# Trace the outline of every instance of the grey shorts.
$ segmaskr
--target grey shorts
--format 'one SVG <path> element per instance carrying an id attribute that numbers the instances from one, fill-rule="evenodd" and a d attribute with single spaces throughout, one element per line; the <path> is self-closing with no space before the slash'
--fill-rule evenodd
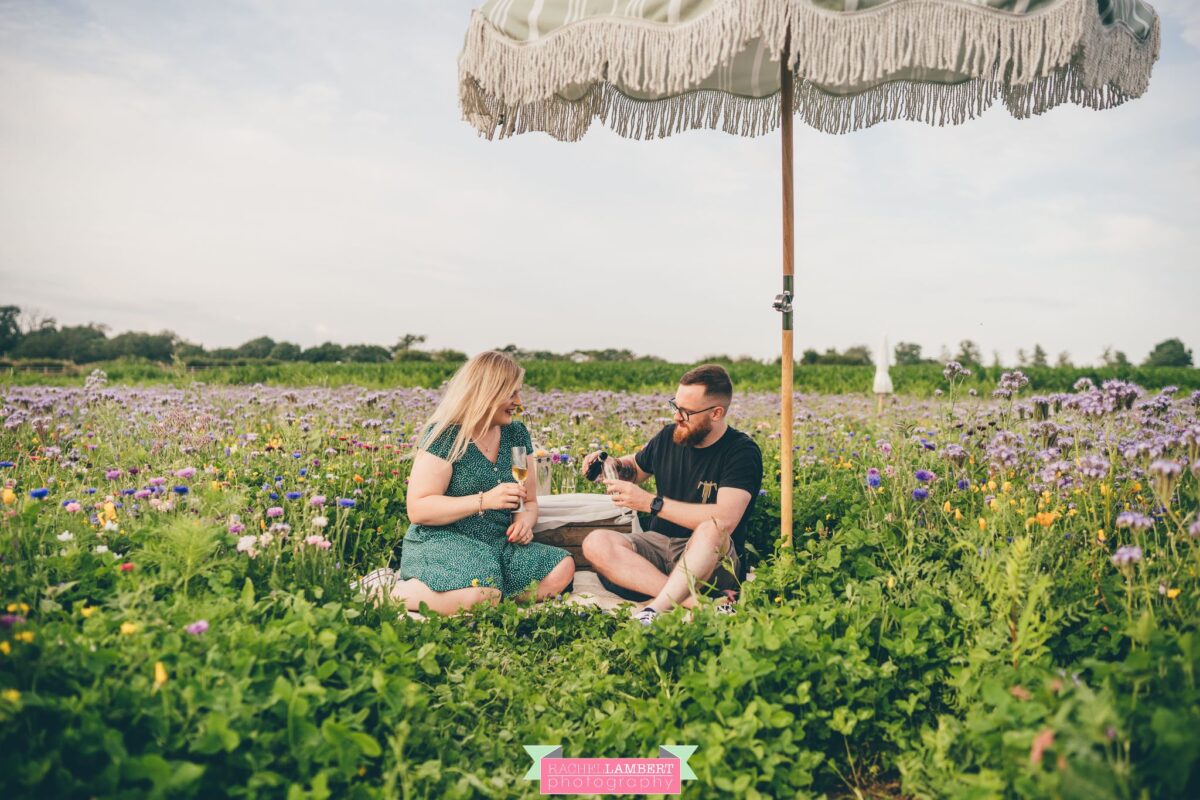
<path id="1" fill-rule="evenodd" d="M 682 555 L 690 539 L 670 537 L 653 531 L 643 531 L 638 533 L 620 534 L 633 545 L 636 552 L 652 564 L 665 575 L 669 575 Z M 706 583 L 713 587 L 708 593 L 719 593 L 725 590 L 737 590 L 740 585 L 736 577 L 740 570 L 739 558 L 732 541 L 727 539 L 726 550 L 719 561 L 714 575 L 706 582 L 697 580 L 697 588 L 703 591 L 701 584 Z M 625 599 L 641 601 L 651 598 L 636 591 L 620 586 L 598 572 L 601 584 L 610 591 Z"/>

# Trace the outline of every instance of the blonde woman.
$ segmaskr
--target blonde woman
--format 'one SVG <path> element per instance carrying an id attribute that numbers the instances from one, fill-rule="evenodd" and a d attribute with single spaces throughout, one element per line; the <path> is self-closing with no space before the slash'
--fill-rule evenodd
<path id="1" fill-rule="evenodd" d="M 524 483 L 518 484 L 512 476 L 512 447 L 522 446 L 532 453 L 530 436 L 524 425 L 512 418 L 519 401 L 524 371 L 506 354 L 488 351 L 471 358 L 452 378 L 441 402 L 425 425 L 417 445 L 407 493 L 407 512 L 412 524 L 404 537 L 399 575 L 383 569 L 364 578 L 363 587 L 369 591 L 390 590 L 392 597 L 415 612 L 422 602 L 441 614 L 452 614 L 481 602 L 493 603 L 510 596 L 520 596 L 532 581 L 537 581 L 536 600 L 562 592 L 574 578 L 574 562 L 567 551 L 533 541 L 533 526 L 538 516 L 535 470 L 529 470 Z M 524 500 L 524 511 L 515 511 Z"/>

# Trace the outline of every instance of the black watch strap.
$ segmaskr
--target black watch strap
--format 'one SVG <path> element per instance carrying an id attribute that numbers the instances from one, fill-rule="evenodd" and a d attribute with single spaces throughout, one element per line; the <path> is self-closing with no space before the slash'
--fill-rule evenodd
<path id="1" fill-rule="evenodd" d="M 656 515 L 661 513 L 664 498 L 660 495 L 655 496 L 650 505 L 650 509 L 651 513 Z"/>

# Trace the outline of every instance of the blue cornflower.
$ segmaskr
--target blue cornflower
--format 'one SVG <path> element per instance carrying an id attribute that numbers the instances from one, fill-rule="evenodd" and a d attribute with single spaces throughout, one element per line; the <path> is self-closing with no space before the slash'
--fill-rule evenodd
<path id="1" fill-rule="evenodd" d="M 872 489 L 877 488 L 881 485 L 882 479 L 880 472 L 877 468 L 871 467 L 873 468 L 868 469 L 867 476 L 867 483 Z"/>
<path id="2" fill-rule="evenodd" d="M 959 490 L 967 490 L 970 486 L 970 481 L 966 479 L 959 479 L 956 485 Z"/>
<path id="3" fill-rule="evenodd" d="M 96 489 L 94 488 L 85 488 L 85 493 L 90 495 L 96 493 Z"/>
<path id="4" fill-rule="evenodd" d="M 49 489 L 42 487 L 41 488 L 37 488 L 30 491 L 30 495 L 32 498 L 39 499 L 45 498 L 49 493 Z"/>
<path id="5" fill-rule="evenodd" d="M 279 496 L 277 492 L 273 491 L 269 493 L 269 498 L 272 500 L 276 500 L 280 497 Z"/>
<path id="6" fill-rule="evenodd" d="M 189 493 L 189 487 L 182 485 L 177 485 L 173 487 L 173 491 L 177 494 L 182 495 Z"/>
<path id="7" fill-rule="evenodd" d="M 920 469 L 915 472 L 915 477 L 919 482 L 928 483 L 934 479 L 935 475 L 930 470 Z"/>
<path id="8" fill-rule="evenodd" d="M 300 469 L 299 470 L 299 475 L 302 476 L 306 476 L 308 472 L 308 468 L 302 468 Z"/>
<path id="9" fill-rule="evenodd" d="M 295 500 L 301 498 L 301 493 L 296 491 L 286 492 L 285 497 L 289 500 Z"/>
<path id="10" fill-rule="evenodd" d="M 13 467 L 15 462 L 5 460 L 7 461 L 0 461 L 0 467 L 4 468 Z"/>
<path id="11" fill-rule="evenodd" d="M 61 505 L 64 507 L 71 503 L 78 502 L 74 499 L 67 499 L 62 501 Z"/>
<path id="12" fill-rule="evenodd" d="M 294 459 L 299 459 L 303 457 L 303 453 L 299 451 L 296 451 L 291 454 Z"/>
<path id="13" fill-rule="evenodd" d="M 121 494 L 126 496 L 134 494 L 136 490 L 132 488 L 126 488 L 121 491 Z"/>
<path id="14" fill-rule="evenodd" d="M 346 508 L 354 508 L 356 503 L 354 499 L 346 498 L 338 498 L 338 506 Z"/>
<path id="15" fill-rule="evenodd" d="M 762 497 L 767 495 L 767 490 L 763 489 L 759 489 L 758 496 Z"/>
<path id="16" fill-rule="evenodd" d="M 928 490 L 919 487 L 912 490 L 912 496 L 914 500 L 922 501 L 928 498 L 929 494 Z"/>

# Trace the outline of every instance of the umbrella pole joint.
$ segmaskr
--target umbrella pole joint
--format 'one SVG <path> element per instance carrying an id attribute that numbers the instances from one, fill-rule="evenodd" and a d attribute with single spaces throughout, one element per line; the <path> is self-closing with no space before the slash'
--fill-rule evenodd
<path id="1" fill-rule="evenodd" d="M 793 309 L 792 302 L 794 297 L 793 292 L 793 276 L 789 275 L 783 275 L 783 290 L 781 294 L 776 295 L 773 305 L 774 310 L 779 312 L 783 315 L 782 324 L 782 330 L 792 330 L 792 315 Z"/>

